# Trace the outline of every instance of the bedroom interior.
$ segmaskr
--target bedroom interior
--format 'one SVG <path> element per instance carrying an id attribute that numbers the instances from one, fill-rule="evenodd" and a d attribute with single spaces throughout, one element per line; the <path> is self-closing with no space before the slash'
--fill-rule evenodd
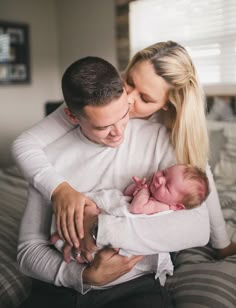
<path id="1" fill-rule="evenodd" d="M 26 22 L 29 26 L 30 48 L 31 82 L 27 84 L 17 85 L 0 85 L 0 103 L 1 107 L 0 120 L 0 254 L 0 308 L 17 308 L 28 295 L 31 287 L 31 280 L 18 271 L 16 260 L 16 250 L 18 230 L 21 217 L 27 198 L 27 184 L 14 164 L 10 151 L 11 143 L 20 132 L 30 127 L 52 111 L 63 102 L 60 87 L 60 77 L 66 66 L 75 59 L 88 55 L 95 55 L 103 57 L 118 67 L 120 71 L 124 70 L 130 56 L 130 43 L 129 39 L 130 31 L 129 21 L 130 3 L 139 1 L 119 0 L 84 1 L 80 0 L 45 0 L 39 1 L 21 0 L 0 0 L 0 21 Z M 231 86 L 225 85 L 226 92 L 210 86 L 206 91 L 208 107 L 207 114 L 211 153 L 209 161 L 216 183 L 228 233 L 231 240 L 236 242 L 236 76 Z M 179 253 L 175 277 L 166 283 L 175 296 L 176 308 L 188 308 L 188 296 L 202 296 L 202 291 L 205 297 L 215 298 L 215 308 L 236 308 L 235 284 L 236 256 L 228 257 L 223 268 L 221 260 L 216 260 L 213 254 L 208 262 L 215 263 L 215 270 L 211 272 L 207 271 L 209 265 L 204 260 L 206 273 L 198 271 L 198 266 L 202 261 L 197 256 L 196 251 L 201 251 L 203 256 L 209 247 L 188 249 L 186 254 Z M 186 291 L 179 290 L 176 286 L 178 279 L 185 280 L 184 272 L 192 271 L 192 281 L 186 280 Z M 218 281 L 218 289 L 211 290 L 209 277 Z M 203 308 L 203 306 L 195 304 L 192 308 Z M 188 263 L 190 259 L 195 261 L 194 266 Z M 88 16 L 94 22 L 88 24 Z M 190 288 L 195 288 L 192 295 Z M 219 89 L 225 86 L 221 83 Z M 234 34 L 236 38 L 236 24 Z"/>

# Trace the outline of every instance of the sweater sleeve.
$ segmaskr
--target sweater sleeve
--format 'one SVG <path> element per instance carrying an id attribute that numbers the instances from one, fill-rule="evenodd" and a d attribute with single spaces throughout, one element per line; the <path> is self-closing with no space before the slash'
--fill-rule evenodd
<path id="1" fill-rule="evenodd" d="M 76 263 L 75 261 L 72 261 L 68 264 L 63 261 L 61 253 L 55 250 L 52 245 L 50 245 L 49 240 L 52 212 L 51 207 L 47 206 L 42 206 L 41 204 L 43 200 L 38 191 L 36 191 L 33 187 L 29 187 L 29 193 L 28 202 L 22 219 L 19 236 L 17 258 L 20 270 L 26 275 L 58 286 L 62 286 L 72 288 L 81 293 L 84 294 L 92 288 L 89 285 L 83 284 L 82 275 L 85 265 Z"/>
<path id="2" fill-rule="evenodd" d="M 200 207 L 190 210 L 175 211 L 164 215 L 149 215 L 145 217 L 140 217 L 136 215 L 124 217 L 117 217 L 105 214 L 105 213 L 99 215 L 98 224 L 97 245 L 100 247 L 110 245 L 115 248 L 122 248 L 128 251 L 132 254 L 151 254 L 176 251 L 192 247 L 203 246 L 208 243 L 210 230 L 208 213 L 206 205 L 202 204 Z M 121 204 L 127 200 L 120 200 Z"/>
<path id="3" fill-rule="evenodd" d="M 65 180 L 55 169 L 46 157 L 44 150 L 45 147 L 64 135 L 74 127 L 67 118 L 64 112 L 65 105 L 61 105 L 56 111 L 42 120 L 37 124 L 28 130 L 21 133 L 13 143 L 12 148 L 13 156 L 23 175 L 36 189 L 40 191 L 47 200 L 50 200 L 52 193 L 57 186 Z"/>
<path id="4" fill-rule="evenodd" d="M 207 174 L 210 186 L 210 191 L 211 191 L 206 201 L 207 208 L 209 213 L 210 227 L 210 238 L 212 246 L 217 249 L 223 248 L 227 247 L 230 243 L 230 241 L 226 230 L 225 223 L 218 195 L 213 177 L 212 173 L 209 166 L 207 168 Z"/>

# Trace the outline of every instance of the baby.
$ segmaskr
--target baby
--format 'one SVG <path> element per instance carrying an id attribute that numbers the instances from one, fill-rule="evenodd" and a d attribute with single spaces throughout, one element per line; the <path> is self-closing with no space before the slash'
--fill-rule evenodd
<path id="1" fill-rule="evenodd" d="M 167 211 L 186 209 L 190 209 L 199 205 L 206 199 L 209 193 L 209 185 L 207 177 L 205 173 L 199 169 L 188 165 L 181 165 L 179 164 L 154 173 L 150 181 L 146 183 L 146 179 L 140 179 L 133 177 L 134 183 L 130 185 L 125 189 L 124 194 L 115 189 L 107 190 L 103 190 L 91 193 L 90 197 L 96 202 L 100 212 L 105 212 L 111 215 L 120 216 L 126 216 L 136 214 L 152 214 Z M 159 278 L 162 285 L 165 285 L 166 275 L 173 275 L 173 265 L 169 254 L 164 252 L 147 257 L 152 258 L 153 263 L 155 259 L 156 267 L 154 270 Z M 112 198 L 122 198 L 122 194 L 128 202 L 122 204 L 118 207 L 113 205 Z M 136 270 L 146 271 L 147 265 L 144 260 L 135 265 Z M 76 259 L 79 263 L 86 262 L 79 254 L 77 255 L 72 252 L 71 259 Z M 63 240 L 59 240 L 54 245 L 61 252 L 64 245 Z M 51 229 L 52 234 L 56 231 L 55 218 L 53 214 Z M 121 248 L 118 254 L 129 256 L 130 254 Z M 91 206 L 91 211 L 95 210 Z M 127 208 L 127 203 L 129 204 Z"/>
<path id="2" fill-rule="evenodd" d="M 96 202 L 100 212 L 105 212 L 108 214 L 116 216 L 125 216 L 133 214 L 152 214 L 167 211 L 172 211 L 186 209 L 190 209 L 200 205 L 206 199 L 209 194 L 209 185 L 206 173 L 199 169 L 190 165 L 178 164 L 154 173 L 150 181 L 146 182 L 146 178 L 140 179 L 133 177 L 134 183 L 130 185 L 125 189 L 124 194 L 115 189 L 98 191 L 90 193 L 90 197 Z M 128 197 L 126 203 L 123 202 L 119 207 L 113 205 L 112 198 L 120 199 L 122 195 Z M 56 230 L 55 218 L 53 214 L 51 229 L 51 234 L 53 234 Z M 54 244 L 60 251 L 65 243 L 60 240 Z M 94 211 L 92 207 L 90 211 Z M 129 204 L 127 209 L 127 203 Z"/>
<path id="3" fill-rule="evenodd" d="M 188 165 L 178 164 L 154 173 L 150 181 L 146 183 L 146 179 L 145 178 L 141 180 L 136 177 L 133 177 L 134 183 L 128 186 L 124 191 L 124 195 L 133 197 L 129 209 L 130 212 L 134 214 L 152 214 L 167 210 L 191 209 L 201 204 L 206 199 L 209 194 L 209 185 L 206 173 L 198 168 Z"/>

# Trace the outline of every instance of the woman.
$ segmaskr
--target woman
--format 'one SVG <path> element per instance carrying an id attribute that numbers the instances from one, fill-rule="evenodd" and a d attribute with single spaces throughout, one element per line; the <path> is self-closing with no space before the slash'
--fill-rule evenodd
<path id="1" fill-rule="evenodd" d="M 212 176 L 207 164 L 209 149 L 205 113 L 205 106 L 203 93 L 197 77 L 194 66 L 186 50 L 177 43 L 169 41 L 153 45 L 137 53 L 131 61 L 125 74 L 130 103 L 130 117 L 148 118 L 163 122 L 170 130 L 171 141 L 174 147 L 178 163 L 192 164 L 207 171 L 211 184 L 211 194 L 207 201 L 212 233 L 211 240 L 213 247 L 219 249 L 222 256 L 230 255 L 235 252 L 235 246 L 230 244 L 225 228 L 224 221 Z M 72 245 L 78 246 L 79 242 L 76 236 L 76 228 L 73 221 L 77 221 L 78 228 L 77 230 L 82 238 L 83 232 L 83 226 L 82 222 L 84 206 L 93 202 L 73 189 L 54 169 L 47 160 L 43 148 L 68 132 L 73 126 L 68 121 L 61 106 L 57 111 L 29 130 L 21 134 L 14 143 L 13 148 L 14 155 L 26 178 L 47 198 L 52 199 L 57 218 L 57 226 L 59 235 Z M 48 129 L 54 127 L 53 131 Z"/>

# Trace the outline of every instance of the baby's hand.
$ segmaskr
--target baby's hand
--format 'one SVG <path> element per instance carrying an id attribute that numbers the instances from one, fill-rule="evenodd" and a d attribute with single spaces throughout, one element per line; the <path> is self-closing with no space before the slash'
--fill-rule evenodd
<path id="1" fill-rule="evenodd" d="M 136 187 L 134 192 L 133 195 L 134 197 L 141 189 L 146 188 L 147 188 L 146 179 L 147 178 L 140 179 L 137 177 L 135 176 L 132 178 L 135 183 Z"/>

